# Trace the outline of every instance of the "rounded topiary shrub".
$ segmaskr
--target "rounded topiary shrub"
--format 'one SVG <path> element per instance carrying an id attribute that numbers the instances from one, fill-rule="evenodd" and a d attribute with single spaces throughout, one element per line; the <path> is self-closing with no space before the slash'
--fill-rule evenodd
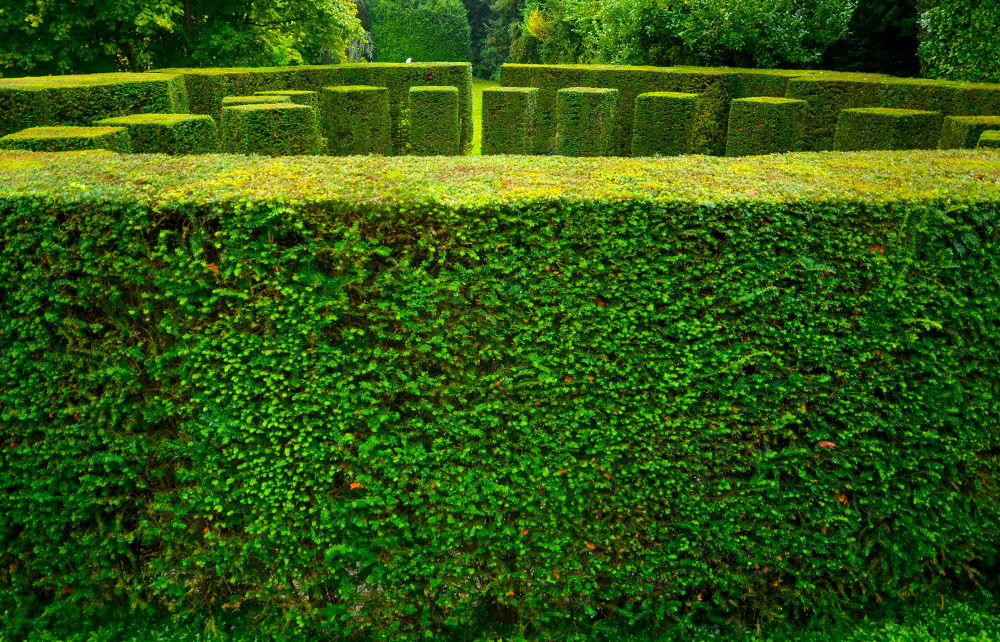
<path id="1" fill-rule="evenodd" d="M 370 4 L 371 30 L 375 45 L 375 59 L 379 62 L 404 62 L 411 58 L 414 62 L 462 62 L 471 61 L 471 30 L 464 5 L 460 0 L 373 0 Z"/>

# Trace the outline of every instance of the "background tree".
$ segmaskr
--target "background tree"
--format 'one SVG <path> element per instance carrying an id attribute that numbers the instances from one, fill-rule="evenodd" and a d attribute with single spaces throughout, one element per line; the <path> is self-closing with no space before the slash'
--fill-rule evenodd
<path id="1" fill-rule="evenodd" d="M 918 52 L 924 75 L 929 77 L 971 81 L 1000 82 L 1000 3 L 995 0 L 936 0 L 924 3 L 920 16 L 921 41 Z"/>
<path id="2" fill-rule="evenodd" d="M 471 29 L 462 0 L 369 0 L 369 13 L 375 49 L 375 60 L 382 62 L 404 62 L 411 57 L 415 62 L 448 61 L 468 61 L 472 60 Z"/>
<path id="3" fill-rule="evenodd" d="M 820 64 L 820 68 L 840 71 L 878 73 L 907 77 L 914 77 L 920 74 L 920 64 L 917 54 L 919 26 L 918 21 L 919 14 L 915 0 L 860 0 L 848 27 L 848 33 L 825 52 Z"/>

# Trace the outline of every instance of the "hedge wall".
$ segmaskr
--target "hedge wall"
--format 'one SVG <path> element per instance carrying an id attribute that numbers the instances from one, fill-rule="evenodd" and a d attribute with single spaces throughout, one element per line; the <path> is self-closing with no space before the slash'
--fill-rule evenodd
<path id="1" fill-rule="evenodd" d="M 184 157 L 0 153 L 0 444 L 0 611 L 78 618 L 81 609 L 120 604 L 286 614 L 325 637 L 365 634 L 388 641 L 479 625 L 489 613 L 524 626 L 623 611 L 644 619 L 709 610 L 721 617 L 766 617 L 804 611 L 829 617 L 903 590 L 946 593 L 958 578 L 997 563 L 1000 520 L 1000 316 L 998 218 L 1000 154 L 960 151 L 639 160 L 500 157 L 427 159 Z"/>
<path id="2" fill-rule="evenodd" d="M 555 152 L 560 155 L 574 157 L 610 156 L 614 154 L 616 147 L 614 133 L 619 93 L 617 89 L 608 89 L 580 87 L 561 88 L 557 93 L 556 115 L 557 123 L 555 145 Z"/>
<path id="3" fill-rule="evenodd" d="M 672 156 L 691 153 L 692 137 L 698 109 L 698 95 L 672 92 L 650 92 L 636 96 L 631 152 L 632 156 Z"/>
<path id="4" fill-rule="evenodd" d="M 950 116 L 945 118 L 938 147 L 942 149 L 975 148 L 982 133 L 989 130 L 1000 130 L 1000 116 Z"/>
<path id="5" fill-rule="evenodd" d="M 290 102 L 317 108 L 319 107 L 319 91 L 303 90 L 267 90 L 255 92 L 255 96 L 285 96 L 289 98 Z"/>
<path id="6" fill-rule="evenodd" d="M 731 107 L 727 139 L 726 155 L 731 157 L 793 152 L 800 147 L 802 136 L 803 110 L 806 105 L 805 101 L 783 98 L 761 97 L 734 100 Z"/>
<path id="7" fill-rule="evenodd" d="M 91 127 L 57 126 L 55 127 L 34 127 L 0 138 L 0 149 L 13 149 L 56 152 L 93 150 L 102 149 L 114 152 L 127 153 L 131 151 L 131 144 L 128 130 L 123 127 Z"/>
<path id="8" fill-rule="evenodd" d="M 317 110 L 311 107 L 287 103 L 241 105 L 224 108 L 220 128 L 221 150 L 231 154 L 259 154 L 269 156 L 312 155 L 321 153 L 321 136 Z"/>
<path id="9" fill-rule="evenodd" d="M 262 104 L 292 104 L 291 96 L 283 95 L 249 95 L 247 96 L 232 96 L 223 98 L 222 103 L 223 110 L 227 107 L 243 105 Z"/>
<path id="10" fill-rule="evenodd" d="M 122 73 L 75 76 L 58 76 L 0 79 L 0 136 L 36 126 L 55 125 L 90 125 L 94 120 L 142 112 L 183 113 L 188 111 L 188 99 L 183 78 L 170 74 L 140 74 Z"/>
<path id="11" fill-rule="evenodd" d="M 193 154 L 214 153 L 219 151 L 219 133 L 215 122 L 211 117 L 203 115 L 168 114 L 139 114 L 97 121 L 95 125 L 127 128 L 129 135 L 131 153 Z"/>
<path id="12" fill-rule="evenodd" d="M 994 148 L 1000 148 L 1000 131 L 989 130 L 982 133 L 977 145 L 977 148 L 981 149 Z"/>
<path id="13" fill-rule="evenodd" d="M 458 95 L 456 87 L 414 87 L 410 89 L 409 106 L 410 136 L 410 153 L 417 156 L 451 156 L 458 155 L 460 147 L 460 124 L 458 106 Z"/>
<path id="14" fill-rule="evenodd" d="M 471 28 L 463 0 L 369 0 L 368 11 L 376 61 L 392 63 L 404 63 L 409 59 L 418 62 L 472 62 Z"/>
<path id="15" fill-rule="evenodd" d="M 319 91 L 328 86 L 349 85 L 383 86 L 389 90 L 393 150 L 398 156 L 407 153 L 408 132 L 405 128 L 409 89 L 414 86 L 454 86 L 458 88 L 461 125 L 461 148 L 464 155 L 471 150 L 473 133 L 472 112 L 472 77 L 470 63 L 424 63 L 416 64 L 361 63 L 346 65 L 219 69 L 175 69 L 169 71 L 180 75 L 186 80 L 192 113 L 221 116 L 222 97 L 233 95 L 250 95 L 256 92 L 275 89 L 293 89 Z"/>
<path id="16" fill-rule="evenodd" d="M 842 111 L 839 118 L 834 145 L 834 149 L 838 151 L 932 149 L 937 147 L 941 134 L 943 118 L 942 113 L 917 110 L 878 108 L 857 108 Z"/>
<path id="17" fill-rule="evenodd" d="M 534 153 L 534 126 L 538 95 L 537 88 L 505 87 L 490 87 L 483 90 L 482 97 L 482 155 L 509 154 L 524 155 Z"/>
<path id="18" fill-rule="evenodd" d="M 328 146 L 326 153 L 335 156 L 362 155 L 374 154 L 388 156 L 392 154 L 390 107 L 387 88 L 382 87 L 350 86 L 325 87 L 320 96 L 320 125 Z"/>

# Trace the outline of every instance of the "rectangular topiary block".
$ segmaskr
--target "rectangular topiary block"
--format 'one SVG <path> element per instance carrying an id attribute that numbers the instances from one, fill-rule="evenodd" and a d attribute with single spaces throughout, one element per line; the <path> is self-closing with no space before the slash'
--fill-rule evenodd
<path id="1" fill-rule="evenodd" d="M 697 112 L 699 94 L 669 92 L 649 92 L 637 95 L 633 123 L 633 134 L 631 146 L 631 154 L 636 157 L 647 156 L 673 156 L 690 153 L 692 148 L 692 138 Z"/>
<path id="2" fill-rule="evenodd" d="M 579 87 L 573 87 L 559 90 L 557 94 L 556 116 L 557 120 L 555 152 L 559 155 L 577 157 L 602 156 L 614 155 L 616 148 L 614 141 L 614 128 L 617 102 L 619 94 L 618 89 Z"/>
<path id="3" fill-rule="evenodd" d="M 525 155 L 534 153 L 533 141 L 535 113 L 539 92 L 537 88 L 508 87 L 492 87 L 483 90 L 482 145 L 482 155 L 510 154 L 515 155 Z"/>
<path id="4" fill-rule="evenodd" d="M 255 96 L 287 96 L 292 103 L 313 107 L 318 109 L 319 105 L 318 98 L 320 92 L 309 90 L 266 90 L 264 91 L 253 92 Z"/>
<path id="5" fill-rule="evenodd" d="M 98 121 L 95 125 L 122 127 L 127 128 L 130 137 L 132 153 L 158 153 L 175 155 L 213 153 L 219 150 L 218 133 L 215 122 L 211 117 L 204 115 L 170 114 L 137 114 Z"/>
<path id="6" fill-rule="evenodd" d="M 458 90 L 454 87 L 426 87 L 411 87 L 409 100 L 410 108 L 410 153 L 417 156 L 458 155 L 460 150 L 460 124 L 458 106 Z"/>
<path id="7" fill-rule="evenodd" d="M 99 127 L 53 126 L 29 128 L 0 138 L 0 148 L 55 152 L 102 149 L 114 152 L 126 153 L 130 151 L 129 131 L 124 127 Z"/>
<path id="8" fill-rule="evenodd" d="M 1000 130 L 1000 116 L 949 116 L 944 119 L 938 148 L 944 149 L 975 148 L 983 132 L 990 130 Z"/>
<path id="9" fill-rule="evenodd" d="M 734 99 L 731 107 L 728 131 L 726 156 L 732 157 L 792 152 L 798 148 L 802 133 L 802 115 L 805 101 L 793 99 L 769 97 Z"/>
<path id="10" fill-rule="evenodd" d="M 223 152 L 243 154 L 257 154 L 269 156 L 313 155 L 321 153 L 320 133 L 317 110 L 307 106 L 287 103 L 241 105 L 224 108 L 221 126 L 221 144 Z"/>
<path id="11" fill-rule="evenodd" d="M 153 73 L 122 73 L 73 76 L 54 76 L 0 79 L 0 135 L 11 133 L 31 127 L 49 125 L 89 125 L 96 120 L 135 113 L 184 113 L 189 109 L 184 78 L 177 75 Z"/>
<path id="12" fill-rule="evenodd" d="M 283 95 L 256 95 L 225 97 L 222 102 L 223 108 L 233 106 L 256 104 L 292 104 L 291 96 Z"/>
<path id="13" fill-rule="evenodd" d="M 996 130 L 989 130 L 982 133 L 977 144 L 977 149 L 1000 149 L 1000 131 Z"/>
<path id="14" fill-rule="evenodd" d="M 941 132 L 943 115 L 939 112 L 903 109 L 879 108 L 857 108 L 843 110 L 838 121 L 834 147 L 836 151 L 930 149 L 936 148 Z"/>
<path id="15" fill-rule="evenodd" d="M 322 133 L 327 140 L 327 154 L 335 156 L 364 155 L 392 155 L 392 147 L 389 93 L 385 87 L 360 86 L 337 86 L 324 88 L 320 95 L 320 109 Z"/>

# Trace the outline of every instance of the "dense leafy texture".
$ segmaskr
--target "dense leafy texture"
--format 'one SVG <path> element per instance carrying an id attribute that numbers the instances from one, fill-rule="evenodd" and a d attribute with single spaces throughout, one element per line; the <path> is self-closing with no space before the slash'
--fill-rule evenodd
<path id="1" fill-rule="evenodd" d="M 979 82 L 1000 82 L 1000 40 L 996 35 L 1000 30 L 1000 4 L 992 0 L 934 0 L 923 2 L 925 9 L 920 18 L 922 41 L 917 51 L 925 74 L 932 77 Z"/>
<path id="2" fill-rule="evenodd" d="M 257 154 L 269 156 L 312 155 L 321 153 L 321 138 L 317 110 L 310 106 L 282 103 L 238 105 L 224 108 L 220 127 L 221 149 L 225 152 L 235 154 Z"/>
<path id="3" fill-rule="evenodd" d="M 409 99 L 410 153 L 417 156 L 453 156 L 458 154 L 460 142 L 460 123 L 458 107 L 458 90 L 454 87 L 429 87 L 411 87 Z"/>
<path id="4" fill-rule="evenodd" d="M 256 94 L 245 96 L 232 96 L 223 98 L 222 103 L 223 110 L 227 107 L 243 105 L 264 104 L 291 104 L 292 102 L 290 97 L 286 95 L 260 95 Z"/>
<path id="5" fill-rule="evenodd" d="M 471 30 L 462 0 L 368 0 L 372 35 L 375 46 L 375 59 L 380 62 L 404 63 L 409 59 L 418 62 L 472 62 Z"/>
<path id="6" fill-rule="evenodd" d="M 805 101 L 792 99 L 768 97 L 734 99 L 730 112 L 726 153 L 729 157 L 791 152 L 798 149 L 803 135 L 802 127 L 803 121 L 802 115 Z"/>
<path id="7" fill-rule="evenodd" d="M 1000 116 L 949 116 L 944 119 L 939 146 L 942 149 L 975 148 L 982 133 L 988 130 L 1000 130 Z"/>
<path id="8" fill-rule="evenodd" d="M 48 151 L 52 152 L 75 151 L 104 149 L 109 151 L 126 153 L 131 151 L 129 132 L 126 128 L 113 126 L 93 127 L 55 126 L 57 127 L 38 127 L 30 128 L 0 138 L 0 149 L 18 149 L 32 151 Z"/>
<path id="9" fill-rule="evenodd" d="M 505 154 L 531 154 L 534 150 L 534 127 L 538 96 L 538 88 L 506 87 L 496 87 L 483 90 L 482 143 L 482 155 Z"/>
<path id="10" fill-rule="evenodd" d="M 668 92 L 649 92 L 636 96 L 631 149 L 632 156 L 674 156 L 691 152 L 693 133 L 697 115 L 699 96 L 695 94 Z"/>
<path id="11" fill-rule="evenodd" d="M 607 156 L 613 154 L 616 148 L 614 136 L 615 123 L 619 93 L 617 89 L 578 87 L 559 89 L 556 96 L 556 125 L 555 152 L 562 156 L 579 157 Z"/>
<path id="12" fill-rule="evenodd" d="M 951 578 L 996 564 L 1000 510 L 1000 295 L 997 284 L 1000 156 L 989 151 L 771 155 L 754 159 L 376 158 L 0 154 L 0 444 L 0 612 L 70 614 L 104 604 L 172 604 L 175 610 L 229 607 L 251 615 L 276 608 L 326 636 L 365 633 L 396 640 L 445 627 L 468 629 L 488 614 L 522 624 L 622 611 L 650 617 L 711 607 L 728 613 L 833 612 L 922 586 L 946 592 Z"/>
<path id="13" fill-rule="evenodd" d="M 290 102 L 319 109 L 319 102 L 318 98 L 319 92 L 310 90 L 267 90 L 254 92 L 255 96 L 284 96 L 289 98 Z"/>
<path id="14" fill-rule="evenodd" d="M 141 114 L 101 120 L 94 124 L 102 126 L 124 127 L 128 130 L 131 153 L 194 154 L 213 153 L 219 150 L 219 134 L 214 120 L 210 117 L 201 115 L 167 114 Z"/>
<path id="15" fill-rule="evenodd" d="M 1000 148 L 1000 131 L 994 131 L 984 131 L 981 136 L 978 143 L 977 148 L 984 149 Z"/>
<path id="16" fill-rule="evenodd" d="M 899 109 L 877 108 L 858 108 L 844 110 L 840 113 L 834 145 L 834 149 L 838 151 L 932 149 L 937 147 L 941 134 L 943 117 L 940 112 Z"/>
<path id="17" fill-rule="evenodd" d="M 321 127 L 328 146 L 327 153 L 334 156 L 365 155 L 374 154 L 387 156 L 392 154 L 391 126 L 389 92 L 384 87 L 354 86 L 325 87 L 320 96 L 320 117 Z"/>

